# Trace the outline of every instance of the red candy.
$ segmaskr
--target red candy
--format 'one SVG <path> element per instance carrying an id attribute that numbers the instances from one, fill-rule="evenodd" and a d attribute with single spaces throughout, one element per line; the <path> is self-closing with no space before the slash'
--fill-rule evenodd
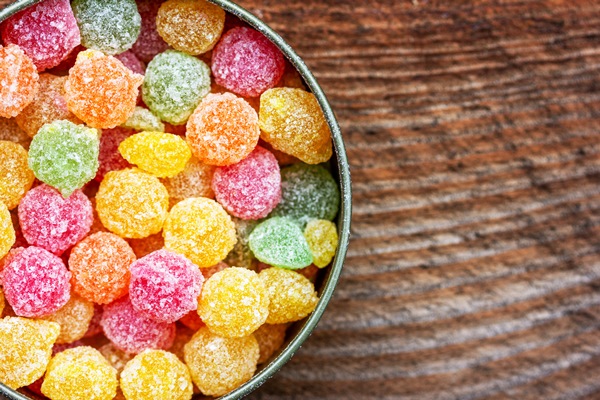
<path id="1" fill-rule="evenodd" d="M 149 0 L 138 0 L 137 3 L 139 12 L 142 18 L 141 31 L 137 41 L 133 46 L 131 50 L 141 61 L 148 63 L 158 54 L 166 51 L 169 47 L 159 34 L 156 28 L 156 19 L 158 11 L 161 5 L 161 1 Z"/>
<path id="2" fill-rule="evenodd" d="M 119 145 L 122 141 L 135 134 L 135 131 L 128 129 L 118 127 L 113 129 L 104 129 L 100 139 L 99 166 L 95 180 L 102 181 L 104 177 L 108 172 L 124 169 L 132 166 L 122 156 L 118 150 Z"/>

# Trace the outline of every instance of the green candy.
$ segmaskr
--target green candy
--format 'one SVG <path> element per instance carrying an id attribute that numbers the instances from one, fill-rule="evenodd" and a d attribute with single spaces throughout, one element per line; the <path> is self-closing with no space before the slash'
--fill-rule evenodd
<path id="1" fill-rule="evenodd" d="M 249 245 L 256 258 L 262 262 L 272 266 L 289 269 L 302 269 L 312 264 L 313 258 L 310 248 L 299 226 L 293 220 L 283 217 L 273 217 L 259 224 L 251 233 L 249 239 Z"/>
<path id="2" fill-rule="evenodd" d="M 28 158 L 29 167 L 39 180 L 59 190 L 65 198 L 94 178 L 98 169 L 99 139 L 97 130 L 80 125 L 76 125 L 69 121 L 60 120 L 43 126 L 38 132 L 31 142 Z"/>
<path id="3" fill-rule="evenodd" d="M 211 90 L 210 69 L 205 63 L 197 58 L 175 50 L 168 50 L 156 56 L 148 65 L 142 89 L 142 94 L 144 102 L 152 112 L 163 120 L 174 125 L 180 125 L 186 123 L 189 118 L 201 101 Z"/>
<path id="4" fill-rule="evenodd" d="M 135 107 L 133 114 L 129 118 L 122 126 L 122 127 L 138 131 L 155 132 L 165 132 L 165 126 L 158 117 L 153 114 L 150 110 L 140 107 Z"/>

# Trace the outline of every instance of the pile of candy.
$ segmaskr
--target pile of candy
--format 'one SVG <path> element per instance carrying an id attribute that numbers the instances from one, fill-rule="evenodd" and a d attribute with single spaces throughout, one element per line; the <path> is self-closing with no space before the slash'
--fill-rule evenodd
<path id="1" fill-rule="evenodd" d="M 314 286 L 317 270 L 330 264 L 338 242 L 335 220 L 341 196 L 327 164 L 333 153 L 329 129 L 315 96 L 306 90 L 298 74 L 269 40 L 216 6 L 202 0 L 45 0 L 9 18 L 0 25 L 0 317 L 0 381 L 14 389 L 26 387 L 53 400 L 86 399 L 190 399 L 195 391 L 208 396 L 221 396 L 243 384 L 283 345 L 288 325 L 311 314 L 319 300 Z"/>

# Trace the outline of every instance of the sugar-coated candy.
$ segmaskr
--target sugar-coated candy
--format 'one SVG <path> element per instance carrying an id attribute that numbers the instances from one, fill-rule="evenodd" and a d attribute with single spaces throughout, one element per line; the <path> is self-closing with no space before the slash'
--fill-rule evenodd
<path id="1" fill-rule="evenodd" d="M 155 0 L 137 0 L 138 10 L 141 16 L 141 31 L 137 40 L 131 50 L 141 61 L 148 63 L 158 54 L 166 51 L 169 47 L 159 34 L 156 28 L 156 19 L 158 11 L 162 3 Z"/>
<path id="2" fill-rule="evenodd" d="M 134 110 L 137 102 L 140 87 L 144 80 L 143 76 L 135 73 L 123 65 L 118 59 L 93 50 L 88 50 L 79 54 L 75 65 L 69 70 L 69 74 L 65 87 L 65 96 L 69 110 L 91 127 L 104 129 L 118 126 L 126 122 Z"/>
<path id="3" fill-rule="evenodd" d="M 137 169 L 128 169 L 117 171 L 109 172 L 100 185 L 96 198 L 98 214 L 103 225 L 112 232 L 124 238 L 143 238 L 159 232 L 162 228 L 166 217 L 169 203 L 167 190 L 157 178 Z"/>
<path id="4" fill-rule="evenodd" d="M 191 374 L 193 381 L 204 395 L 213 396 L 223 395 L 238 387 L 250 379 L 256 370 L 259 353 L 259 346 L 253 335 L 237 338 L 223 338 L 214 334 L 207 328 L 201 328 L 184 347 L 184 357 Z"/>
<path id="5" fill-rule="evenodd" d="M 217 273 L 222 271 L 225 269 L 230 267 L 227 263 L 223 262 L 219 262 L 219 263 L 211 267 L 207 268 L 202 268 L 201 271 L 206 281 L 208 279 Z"/>
<path id="6" fill-rule="evenodd" d="M 294 269 L 299 269 L 309 266 L 313 261 L 313 256 L 300 228 L 293 220 L 283 217 L 272 217 L 261 223 L 251 232 L 249 239 L 249 245 L 255 257 L 259 260 L 267 264 L 283 268 Z"/>
<path id="7" fill-rule="evenodd" d="M 173 354 L 162 350 L 145 350 L 127 363 L 121 374 L 120 380 L 121 388 L 126 399 L 147 400 L 163 399 L 178 400 L 191 400 L 193 391 L 190 373 L 186 365 Z"/>
<path id="8" fill-rule="evenodd" d="M 120 54 L 115 55 L 115 58 L 122 62 L 122 64 L 133 72 L 140 75 L 145 75 L 145 66 L 137 57 L 132 51 L 127 51 Z"/>
<path id="9" fill-rule="evenodd" d="M 316 98 L 313 94 L 300 89 L 290 88 L 274 88 L 268 90 L 261 95 L 259 116 L 260 120 L 261 138 L 272 145 L 276 149 L 292 155 L 309 164 L 318 164 L 329 160 L 332 155 L 332 146 L 330 130 Z"/>
<path id="10" fill-rule="evenodd" d="M 163 235 L 165 242 L 165 248 L 184 255 L 201 268 L 210 267 L 223 260 L 234 246 L 236 238 L 234 225 L 231 218 L 219 204 L 213 200 L 205 198 L 191 198 L 181 201 L 172 208 L 164 224 Z"/>
<path id="11" fill-rule="evenodd" d="M 142 107 L 136 107 L 133 113 L 129 118 L 121 127 L 132 129 L 138 131 L 163 132 L 165 131 L 165 126 L 160 119 L 149 110 Z"/>
<path id="12" fill-rule="evenodd" d="M 257 329 L 266 321 L 269 310 L 269 297 L 264 284 L 255 272 L 244 268 L 232 267 L 217 273 L 207 280 L 204 285 L 198 307 L 198 314 L 211 332 L 224 337 L 241 337 L 249 335 Z"/>
<path id="13" fill-rule="evenodd" d="M 194 155 L 206 164 L 221 166 L 225 166 L 238 163 L 249 155 L 257 145 L 260 134 L 257 113 L 245 100 L 230 93 L 223 94 L 210 94 L 204 98 L 191 116 L 187 124 L 187 139 Z"/>
<path id="14" fill-rule="evenodd" d="M 5 204 L 0 200 L 0 259 L 7 255 L 10 250 L 16 241 L 16 235 L 11 216 L 11 214 Z M 0 314 L 1 316 L 1 309 Z"/>
<path id="15" fill-rule="evenodd" d="M 3 315 L 3 311 L 5 306 L 5 300 L 3 292 L 0 286 L 0 319 Z"/>
<path id="16" fill-rule="evenodd" d="M 32 60 L 25 54 L 21 48 L 16 45 L 11 44 L 5 47 L 0 47 L 0 117 L 9 118 L 17 116 L 23 109 L 33 101 L 39 89 L 39 76 L 36 68 Z"/>
<path id="17" fill-rule="evenodd" d="M 73 0 L 71 4 L 74 13 L 81 32 L 81 41 L 84 47 L 101 51 L 106 54 L 111 55 L 122 53 L 131 48 L 136 41 L 141 29 L 141 18 L 134 0 Z"/>
<path id="18" fill-rule="evenodd" d="M 125 352 L 117 348 L 113 343 L 110 342 L 105 344 L 98 348 L 98 350 L 104 357 L 109 363 L 112 367 L 116 369 L 118 374 L 120 374 L 125 366 L 135 355 L 135 354 Z"/>
<path id="19" fill-rule="evenodd" d="M 253 333 L 259 345 L 260 353 L 258 364 L 261 364 L 269 360 L 274 353 L 282 346 L 285 340 L 286 332 L 288 325 L 286 324 L 264 324 Z"/>
<path id="20" fill-rule="evenodd" d="M 175 338 L 172 346 L 169 350 L 170 353 L 172 353 L 183 362 L 185 362 L 184 355 L 184 347 L 190 340 L 194 334 L 201 326 L 197 329 L 191 329 L 186 326 L 178 326 Z"/>
<path id="21" fill-rule="evenodd" d="M 161 232 L 147 237 L 139 239 L 129 239 L 129 243 L 135 254 L 137 258 L 141 258 L 155 251 L 162 249 L 164 246 L 164 239 Z"/>
<path id="22" fill-rule="evenodd" d="M 170 205 L 172 206 L 185 199 L 195 197 L 201 197 L 214 198 L 214 193 L 211 186 L 214 173 L 216 167 L 205 164 L 201 162 L 196 158 L 192 156 L 186 165 L 183 171 L 171 178 L 164 179 L 163 182 L 169 193 Z"/>
<path id="23" fill-rule="evenodd" d="M 32 246 L 18 251 L 11 252 L 3 270 L 3 287 L 6 300 L 12 307 L 16 315 L 26 317 L 41 317 L 53 314 L 65 305 L 69 300 L 71 287 L 70 282 L 71 274 L 59 257 L 39 247 Z"/>
<path id="24" fill-rule="evenodd" d="M 179 322 L 180 322 L 191 330 L 196 331 L 201 328 L 205 326 L 205 325 L 202 321 L 197 312 L 197 310 L 194 310 L 189 312 L 180 319 Z M 180 330 L 178 328 L 178 334 Z"/>
<path id="25" fill-rule="evenodd" d="M 82 125 L 76 125 L 69 121 L 59 120 L 43 126 L 33 140 L 30 147 L 28 160 L 29 166 L 39 180 L 59 190 L 63 196 L 68 197 L 76 190 L 81 188 L 96 175 L 98 167 L 99 145 L 98 132 L 94 129 L 88 128 Z"/>
<path id="26" fill-rule="evenodd" d="M 304 235 L 313 255 L 314 263 L 318 268 L 324 268 L 330 263 L 334 256 L 337 248 L 338 238 L 337 230 L 336 226 L 333 222 L 325 220 L 311 220 L 308 223 L 304 231 Z"/>
<path id="27" fill-rule="evenodd" d="M 220 7 L 203 0 L 168 0 L 160 6 L 156 20 L 156 25 L 158 32 L 165 41 L 175 49 L 191 55 L 198 55 L 211 50 L 219 39 L 223 30 L 225 21 L 225 11 Z"/>
<path id="28" fill-rule="evenodd" d="M 0 141 L 0 202 L 2 202 L 11 210 L 15 208 L 26 193 L 31 187 L 35 178 L 33 172 L 29 169 L 28 162 L 28 153 L 22 146 L 16 143 L 8 141 Z"/>
<path id="29" fill-rule="evenodd" d="M 100 139 L 100 143 L 98 160 L 99 164 L 98 170 L 95 179 L 98 181 L 102 181 L 107 172 L 125 169 L 132 165 L 124 159 L 118 150 L 120 143 L 127 138 L 135 134 L 134 130 L 121 127 L 103 130 Z"/>
<path id="30" fill-rule="evenodd" d="M 244 220 L 234 217 L 233 220 L 235 225 L 237 242 L 234 247 L 226 257 L 225 261 L 228 265 L 246 268 L 249 269 L 253 269 L 253 264 L 256 260 L 249 246 L 249 237 L 254 228 L 258 225 L 258 221 L 248 220 Z"/>
<path id="31" fill-rule="evenodd" d="M 298 163 L 301 161 L 295 157 L 275 149 L 268 143 L 261 139 L 259 142 L 259 146 L 260 146 L 271 152 L 276 158 L 280 166 L 287 166 Z"/>
<path id="32" fill-rule="evenodd" d="M 55 355 L 50 362 L 41 389 L 43 394 L 52 400 L 111 400 L 115 397 L 118 385 L 117 372 L 108 362 L 97 349 L 87 346 L 82 346 L 69 349 Z"/>
<path id="33" fill-rule="evenodd" d="M 6 118 L 0 117 L 0 141 L 8 141 L 19 144 L 24 148 L 29 150 L 31 139 L 26 132 L 21 129 L 16 122 L 14 118 Z"/>
<path id="34" fill-rule="evenodd" d="M 266 322 L 270 324 L 279 324 L 297 321 L 303 318 L 312 312 L 315 308 L 319 300 L 313 284 L 305 277 L 297 272 L 275 267 L 263 270 L 258 274 L 259 278 L 264 284 L 268 291 L 270 300 L 268 317 Z"/>
<path id="35" fill-rule="evenodd" d="M 100 232 L 92 235 L 79 242 L 71 251 L 68 263 L 71 272 L 74 291 L 87 300 L 100 304 L 107 304 L 127 294 L 130 281 L 130 266 L 136 259 L 134 252 L 126 241 L 118 236 L 107 232 Z"/>
<path id="36" fill-rule="evenodd" d="M 134 309 L 129 299 L 125 297 L 105 306 L 101 322 L 106 337 L 118 348 L 127 353 L 139 353 L 146 349 L 167 349 L 171 347 L 176 333 L 176 328 L 174 323 L 164 323 L 155 321 L 145 317 L 140 313 Z"/>
<path id="37" fill-rule="evenodd" d="M 248 157 L 236 164 L 224 167 L 218 167 L 215 172 L 212 183 L 212 187 L 215 193 L 216 200 L 232 215 L 242 219 L 255 220 L 266 217 L 275 207 L 281 199 L 281 178 L 279 166 L 277 160 L 269 151 L 257 146 Z"/>
<path id="38" fill-rule="evenodd" d="M 198 299 L 204 278 L 198 267 L 182 255 L 165 250 L 158 250 L 136 261 L 130 266 L 131 278 L 129 296 L 133 307 L 144 316 L 159 322 L 175 322 L 189 312 L 196 309 L 198 305 Z"/>
<path id="39" fill-rule="evenodd" d="M 86 338 L 93 337 L 101 333 L 102 333 L 102 328 L 100 324 L 101 316 L 102 318 L 103 309 L 102 305 L 97 304 L 93 304 L 94 308 L 94 313 L 90 322 L 88 329 L 83 337 Z"/>
<path id="40" fill-rule="evenodd" d="M 6 317 L 0 320 L 0 382 L 13 389 L 29 385 L 43 376 L 52 354 L 52 347 L 59 334 L 60 329 L 59 325 L 53 322 L 16 317 Z"/>
<path id="41" fill-rule="evenodd" d="M 261 33 L 253 29 L 245 27 L 235 27 L 224 34 L 213 51 L 211 68 L 214 76 L 215 82 L 233 92 L 244 97 L 257 97 L 267 90 L 273 88 L 280 80 L 285 70 L 285 60 L 280 50 Z"/>
<path id="42" fill-rule="evenodd" d="M 91 202 L 80 190 L 76 191 L 67 198 L 63 197 L 59 192 L 47 185 L 42 184 L 30 190 L 22 200 L 18 209 L 20 225 L 24 236 L 29 244 L 37 246 L 59 255 L 84 238 L 90 230 L 93 220 L 93 211 Z"/>
<path id="43" fill-rule="evenodd" d="M 200 102 L 210 91 L 210 69 L 204 62 L 190 55 L 174 50 L 168 50 L 156 56 L 148 65 L 142 89 L 143 100 L 152 112 L 163 120 L 175 125 L 185 124 Z"/>
<path id="44" fill-rule="evenodd" d="M 6 44 L 14 44 L 19 46 L 33 61 L 39 71 L 58 66 L 80 42 L 80 32 L 68 0 L 46 0 L 31 6 L 7 19 L 2 25 L 1 30 L 2 41 Z"/>
<path id="45" fill-rule="evenodd" d="M 84 337 L 87 331 L 94 313 L 94 305 L 90 302 L 76 295 L 72 294 L 68 302 L 60 309 L 56 312 L 42 319 L 58 323 L 60 326 L 60 333 L 55 344 L 66 344 L 75 342 Z"/>
<path id="46" fill-rule="evenodd" d="M 161 178 L 168 177 L 172 177 L 183 171 L 187 163 L 191 157 L 191 151 L 185 140 L 179 136 L 168 133 L 158 132 L 140 132 L 124 140 L 119 146 L 119 151 L 124 158 L 129 162 L 144 171 Z"/>

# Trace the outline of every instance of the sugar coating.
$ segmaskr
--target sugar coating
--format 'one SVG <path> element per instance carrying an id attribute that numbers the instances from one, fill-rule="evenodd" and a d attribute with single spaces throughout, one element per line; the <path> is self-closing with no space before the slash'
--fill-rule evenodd
<path id="1" fill-rule="evenodd" d="M 112 367 L 116 369 L 118 374 L 120 374 L 126 365 L 135 355 L 131 353 L 127 353 L 117 348 L 114 344 L 109 342 L 105 344 L 98 348 L 98 350 L 109 363 Z"/>
<path id="2" fill-rule="evenodd" d="M 216 167 L 205 164 L 201 162 L 196 158 L 192 156 L 186 165 L 183 171 L 171 178 L 164 179 L 163 182 L 169 193 L 170 205 L 172 206 L 185 199 L 195 197 L 201 197 L 214 198 L 214 193 L 211 186 L 213 177 Z"/>
<path id="3" fill-rule="evenodd" d="M 16 241 L 16 235 L 12 219 L 11 214 L 8 209 L 4 203 L 0 201 L 0 258 L 6 256 Z M 1 314 L 1 307 L 3 307 L 3 300 L 0 306 L 0 316 Z"/>
<path id="4" fill-rule="evenodd" d="M 161 231 L 166 217 L 169 203 L 167 190 L 157 178 L 137 169 L 127 169 L 108 173 L 100 185 L 96 198 L 98 214 L 103 225 L 112 232 L 124 238 L 144 238 Z"/>
<path id="5" fill-rule="evenodd" d="M 88 329 L 84 335 L 84 339 L 85 338 L 93 337 L 103 332 L 100 323 L 103 311 L 103 307 L 98 304 L 93 304 L 94 308 L 94 314 L 90 322 Z"/>
<path id="6" fill-rule="evenodd" d="M 141 258 L 155 251 L 162 249 L 164 246 L 164 240 L 161 232 L 148 237 L 140 239 L 129 239 L 129 243 L 135 254 L 136 254 L 137 258 Z"/>
<path id="7" fill-rule="evenodd" d="M 90 302 L 76 295 L 72 294 L 68 302 L 60 309 L 56 312 L 42 319 L 58 323 L 60 326 L 60 334 L 56 340 L 56 344 L 66 344 L 75 342 L 84 337 L 87 331 L 94 314 L 94 305 Z"/>
<path id="8" fill-rule="evenodd" d="M 273 154 L 258 145 L 248 157 L 236 164 L 224 167 L 218 167 L 215 172 L 212 183 L 212 187 L 215 193 L 216 200 L 232 215 L 241 219 L 254 220 L 265 218 L 275 207 L 281 199 L 281 178 L 279 165 Z"/>
<path id="9" fill-rule="evenodd" d="M 184 346 L 187 344 L 198 329 L 191 329 L 186 326 L 178 326 L 176 335 L 174 341 L 173 346 L 169 350 L 170 353 L 172 353 L 183 362 L 185 362 L 184 357 Z"/>
<path id="10" fill-rule="evenodd" d="M 211 267 L 224 259 L 234 246 L 236 240 L 235 227 L 231 218 L 221 206 L 213 200 L 199 197 L 187 199 L 180 202 L 172 208 L 164 224 L 163 236 L 165 240 L 165 248 L 184 255 L 201 268 Z"/>
<path id="11" fill-rule="evenodd" d="M 0 320 L 0 382 L 13 389 L 29 385 L 43 376 L 52 354 L 52 347 L 60 331 L 60 326 L 53 322 L 16 317 L 6 317 Z"/>
<path id="12" fill-rule="evenodd" d="M 1 33 L 2 39 L 5 44 L 14 44 L 19 46 L 33 61 L 39 71 L 57 66 L 67 57 L 72 50 L 80 44 L 80 32 L 68 0 L 45 0 L 22 11 L 9 18 L 2 24 Z"/>
<path id="13" fill-rule="evenodd" d="M 23 148 L 28 149 L 31 141 L 31 139 L 26 132 L 21 129 L 16 122 L 14 118 L 6 118 L 0 117 L 0 141 L 8 141 L 20 144 Z"/>
<path id="14" fill-rule="evenodd" d="M 249 335 L 257 329 L 266 321 L 269 310 L 269 298 L 264 285 L 255 272 L 244 268 L 231 267 L 217 273 L 207 280 L 203 288 L 198 308 L 198 314 L 211 332 L 224 337 L 241 337 Z"/>
<path id="15" fill-rule="evenodd" d="M 322 268 L 327 267 L 335 255 L 338 242 L 338 237 L 336 225 L 333 222 L 325 220 L 314 220 L 309 221 L 304 231 L 304 235 L 313 255 L 314 263 L 317 267 Z"/>
<path id="16" fill-rule="evenodd" d="M 214 334 L 207 328 L 201 328 L 184 347 L 184 359 L 191 373 L 193 381 L 204 395 L 213 396 L 223 395 L 238 387 L 250 379 L 256 370 L 257 363 L 259 356 L 259 346 L 253 335 L 239 338 L 223 338 Z"/>
<path id="17" fill-rule="evenodd" d="M 145 317 L 140 313 L 134 309 L 129 299 L 125 297 L 105 306 L 101 322 L 105 335 L 116 347 L 125 352 L 130 353 L 139 353 L 146 349 L 167 349 L 171 347 L 176 333 L 176 328 L 174 323 L 164 323 L 155 321 Z"/>
<path id="18" fill-rule="evenodd" d="M 158 11 L 162 3 L 155 0 L 137 0 L 138 10 L 141 16 L 141 31 L 137 40 L 131 50 L 142 61 L 148 63 L 158 54 L 166 51 L 169 47 L 159 34 L 156 28 L 156 19 Z"/>
<path id="19" fill-rule="evenodd" d="M 137 102 L 140 87 L 144 79 L 143 75 L 134 73 L 116 58 L 105 55 L 98 51 L 88 50 L 79 54 L 75 65 L 69 70 L 69 74 L 65 87 L 65 96 L 69 110 L 91 127 L 104 129 L 118 126 L 126 122 L 133 112 Z"/>
<path id="20" fill-rule="evenodd" d="M 9 118 L 17 116 L 23 109 L 33 101 L 39 89 L 39 76 L 36 68 L 32 60 L 25 54 L 21 48 L 16 45 L 11 44 L 5 47 L 0 47 L 0 117 Z"/>
<path id="21" fill-rule="evenodd" d="M 124 66 L 131 70 L 133 72 L 140 75 L 145 75 L 145 66 L 137 57 L 132 51 L 126 51 L 122 53 L 115 55 L 115 58 L 122 62 Z"/>
<path id="22" fill-rule="evenodd" d="M 168 50 L 156 56 L 148 65 L 142 89 L 143 101 L 153 113 L 165 121 L 175 125 L 185 124 L 200 102 L 210 92 L 210 69 L 204 62 L 190 55 L 174 50 Z"/>
<path id="23" fill-rule="evenodd" d="M 316 98 L 313 94 L 300 89 L 292 88 L 274 88 L 268 90 L 261 95 L 259 116 L 260 120 L 261 138 L 272 145 L 276 149 L 292 155 L 309 164 L 318 164 L 330 160 L 332 152 L 331 134 L 323 113 Z"/>
<path id="24" fill-rule="evenodd" d="M 126 128 L 132 129 L 138 131 L 163 132 L 165 131 L 165 126 L 158 117 L 149 110 L 142 107 L 136 107 L 133 113 L 129 118 L 122 126 Z"/>
<path id="25" fill-rule="evenodd" d="M 126 399 L 153 400 L 157 399 L 188 400 L 192 398 L 193 391 L 190 373 L 186 365 L 173 354 L 162 350 L 146 350 L 129 361 L 123 370 L 120 378 L 121 388 Z"/>
<path id="26" fill-rule="evenodd" d="M 29 169 L 28 162 L 28 152 L 20 145 L 16 143 L 8 141 L 0 141 L 0 202 L 4 203 L 10 210 L 15 208 L 23 197 L 31 187 L 35 178 L 33 172 Z"/>
<path id="27" fill-rule="evenodd" d="M 228 265 L 246 268 L 249 269 L 253 269 L 253 264 L 256 260 L 249 246 L 249 237 L 254 228 L 258 225 L 258 221 L 248 220 L 244 220 L 237 218 L 233 218 L 234 223 L 235 225 L 237 241 L 234 247 L 226 257 L 225 261 Z"/>
<path id="28" fill-rule="evenodd" d="M 196 310 L 193 310 L 184 315 L 179 321 L 188 328 L 194 331 L 196 331 L 201 328 L 205 326 L 198 314 Z M 178 335 L 180 330 L 178 329 Z M 177 342 L 177 335 L 176 340 Z"/>
<path id="29" fill-rule="evenodd" d="M 253 333 L 259 345 L 260 353 L 258 364 L 261 364 L 269 360 L 274 353 L 282 346 L 285 340 L 286 332 L 288 325 L 286 324 L 264 324 Z"/>
<path id="30" fill-rule="evenodd" d="M 179 136 L 168 133 L 158 132 L 140 132 L 124 140 L 119 146 L 119 151 L 124 158 L 130 163 L 135 165 L 142 170 L 160 178 L 172 177 L 183 171 L 187 163 L 191 157 L 191 151 L 185 140 Z"/>
<path id="31" fill-rule="evenodd" d="M 203 0 L 168 0 L 160 6 L 156 20 L 156 26 L 159 34 L 167 43 L 177 50 L 193 55 L 199 55 L 212 49 L 219 39 L 223 30 L 225 21 L 225 11 L 218 6 Z"/>
<path id="32" fill-rule="evenodd" d="M 115 397 L 118 385 L 117 372 L 102 355 L 98 350 L 88 346 L 82 346 L 68 349 L 54 356 L 50 362 L 41 389 L 43 394 L 53 400 L 111 400 Z"/>
<path id="33" fill-rule="evenodd" d="M 82 125 L 76 125 L 69 121 L 61 120 L 44 125 L 32 141 L 29 151 L 28 165 L 39 180 L 59 190 L 63 196 L 68 197 L 76 190 L 81 188 L 96 175 L 98 167 L 99 143 L 98 132 L 94 129 L 88 128 Z"/>
<path id="34" fill-rule="evenodd" d="M 271 152 L 276 158 L 278 162 L 281 167 L 292 165 L 300 162 L 300 160 L 290 155 L 275 149 L 270 144 L 262 140 L 259 141 L 259 145 L 264 148 Z"/>
<path id="35" fill-rule="evenodd" d="M 282 268 L 295 269 L 299 269 L 309 266 L 313 261 L 313 256 L 300 228 L 293 220 L 283 217 L 272 217 L 258 225 L 251 233 L 249 239 L 249 245 L 255 257 L 264 263 Z"/>
<path id="36" fill-rule="evenodd" d="M 136 41 L 141 29 L 141 18 L 134 0 L 73 0 L 71 4 L 74 13 L 81 32 L 81 41 L 84 47 L 101 51 L 109 55 L 119 54 L 131 48 Z"/>
<path id="37" fill-rule="evenodd" d="M 101 181 L 108 172 L 124 169 L 131 167 L 131 164 L 124 159 L 118 150 L 120 143 L 127 138 L 135 134 L 134 130 L 121 127 L 103 130 L 100 138 L 99 157 L 98 155 L 99 167 L 94 180 Z"/>
<path id="38" fill-rule="evenodd" d="M 201 271 L 206 281 L 208 279 L 217 273 L 222 271 L 225 269 L 230 267 L 227 263 L 223 262 L 219 262 L 219 263 L 211 267 L 207 268 L 202 268 Z"/>
<path id="39" fill-rule="evenodd" d="M 114 234 L 106 232 L 100 232 L 92 235 L 79 242 L 71 251 L 68 262 L 72 277 L 74 291 L 89 301 L 100 304 L 107 304 L 127 294 L 129 289 L 130 277 L 130 266 L 136 259 L 134 252 L 125 240 Z"/>
<path id="40" fill-rule="evenodd" d="M 279 81 L 285 72 L 285 60 L 280 50 L 261 33 L 253 29 L 245 27 L 236 27 L 225 33 L 213 51 L 211 67 L 216 83 L 243 97 L 257 97 L 267 90 L 273 88 Z"/>
<path id="41" fill-rule="evenodd" d="M 158 250 L 134 262 L 130 267 L 131 277 L 129 292 L 129 297 L 134 308 L 143 315 L 158 322 L 175 322 L 189 312 L 196 309 L 198 305 L 198 301 L 204 278 L 198 267 L 182 255 L 165 250 Z"/>

